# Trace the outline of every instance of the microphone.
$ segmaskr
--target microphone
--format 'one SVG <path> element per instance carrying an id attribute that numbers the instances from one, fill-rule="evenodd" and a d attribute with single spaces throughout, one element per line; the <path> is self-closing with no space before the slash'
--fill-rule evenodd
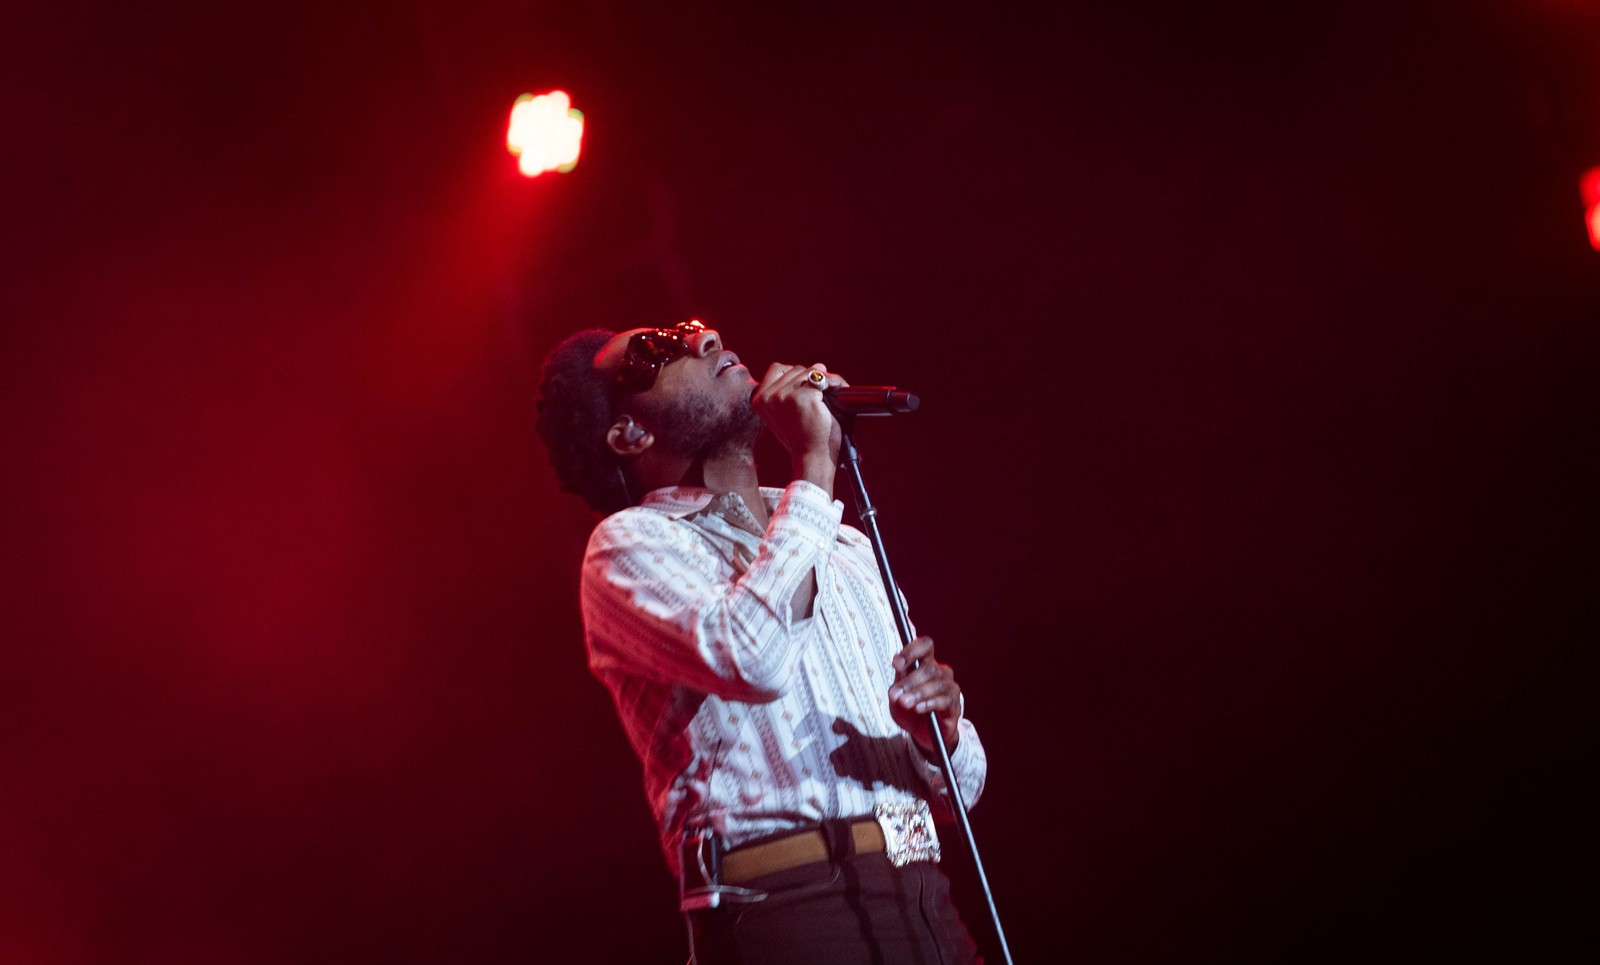
<path id="1" fill-rule="evenodd" d="M 886 416 L 913 412 L 920 406 L 920 398 L 916 395 L 893 386 L 845 386 L 828 388 L 823 391 L 824 401 L 836 415 Z"/>

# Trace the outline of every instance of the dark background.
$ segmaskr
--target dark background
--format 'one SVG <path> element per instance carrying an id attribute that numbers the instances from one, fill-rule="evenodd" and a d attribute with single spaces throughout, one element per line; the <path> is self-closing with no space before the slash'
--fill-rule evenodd
<path id="1" fill-rule="evenodd" d="M 569 330 L 708 319 L 751 363 L 824 361 L 858 382 L 898 382 L 925 397 L 916 417 L 863 427 L 867 466 L 913 615 L 957 668 L 992 766 L 974 821 L 1018 962 L 1573 961 L 1592 912 L 1590 661 L 1596 569 L 1593 394 L 1600 259 L 1585 237 L 1577 177 L 1600 159 L 1600 8 L 1582 1 L 926 6 L 676 3 L 82 4 L 9 11 L 0 38 L 4 486 L 0 692 L 0 962 L 682 962 L 684 944 L 633 761 L 605 693 L 585 672 L 575 574 L 591 518 L 555 488 L 531 429 L 537 359 Z M 571 174 L 521 179 L 502 142 L 513 97 L 561 87 L 587 115 L 583 159 Z M 970 921 L 982 917 L 960 858 L 950 861 Z"/>

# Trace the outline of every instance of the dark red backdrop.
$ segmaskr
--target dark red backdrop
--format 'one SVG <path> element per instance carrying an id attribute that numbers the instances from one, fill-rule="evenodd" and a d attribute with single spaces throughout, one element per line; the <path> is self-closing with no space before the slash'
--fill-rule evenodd
<path id="1" fill-rule="evenodd" d="M 16 963 L 682 961 L 681 938 L 630 752 L 582 657 L 574 585 L 588 517 L 555 491 L 532 436 L 533 361 L 569 329 L 707 318 L 750 360 L 823 361 L 861 382 L 896 381 L 924 394 L 923 412 L 861 438 L 914 615 L 960 671 L 993 771 L 975 820 L 1019 962 L 1548 960 L 1588 907 L 1558 885 L 1581 840 L 1568 824 L 1591 742 L 1577 700 L 1595 582 L 1593 395 L 1600 261 L 1583 234 L 1576 178 L 1600 159 L 1600 16 L 1590 2 L 1298 3 L 991 6 L 951 12 L 855 5 L 416 3 L 63 5 L 8 16 L 0 45 L 5 591 L 0 688 L 0 960 Z M 583 163 L 568 176 L 519 179 L 500 141 L 516 93 L 566 88 L 589 118 Z"/>

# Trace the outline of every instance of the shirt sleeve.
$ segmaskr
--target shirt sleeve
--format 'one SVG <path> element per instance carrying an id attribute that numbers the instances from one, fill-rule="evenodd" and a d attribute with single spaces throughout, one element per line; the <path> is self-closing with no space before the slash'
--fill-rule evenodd
<path id="1" fill-rule="evenodd" d="M 986 781 L 987 759 L 975 726 L 963 716 L 958 725 L 959 739 L 950 761 L 966 807 L 969 811 L 981 796 Z M 912 743 L 911 752 L 935 797 L 949 804 L 947 787 L 944 775 L 937 763 L 924 754 L 908 735 L 907 740 Z"/>
<path id="2" fill-rule="evenodd" d="M 648 509 L 625 510 L 601 522 L 591 538 L 583 567 L 580 595 L 589 644 L 591 668 L 598 674 L 621 671 L 746 702 L 770 702 L 784 689 L 806 643 L 817 636 L 813 618 L 793 619 L 790 603 L 803 579 L 828 557 L 838 530 L 843 506 L 811 482 L 791 482 L 777 504 L 756 555 L 743 574 L 731 581 L 719 572 L 719 563 L 690 526 Z"/>

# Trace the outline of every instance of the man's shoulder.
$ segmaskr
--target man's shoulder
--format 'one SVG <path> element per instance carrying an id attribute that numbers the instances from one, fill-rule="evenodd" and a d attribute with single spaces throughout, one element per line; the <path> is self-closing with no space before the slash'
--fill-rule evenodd
<path id="1" fill-rule="evenodd" d="M 615 539 L 633 539 L 642 532 L 655 532 L 668 530 L 681 522 L 680 517 L 659 507 L 647 505 L 635 505 L 610 514 L 598 522 L 591 533 L 589 543 L 591 548 Z"/>

